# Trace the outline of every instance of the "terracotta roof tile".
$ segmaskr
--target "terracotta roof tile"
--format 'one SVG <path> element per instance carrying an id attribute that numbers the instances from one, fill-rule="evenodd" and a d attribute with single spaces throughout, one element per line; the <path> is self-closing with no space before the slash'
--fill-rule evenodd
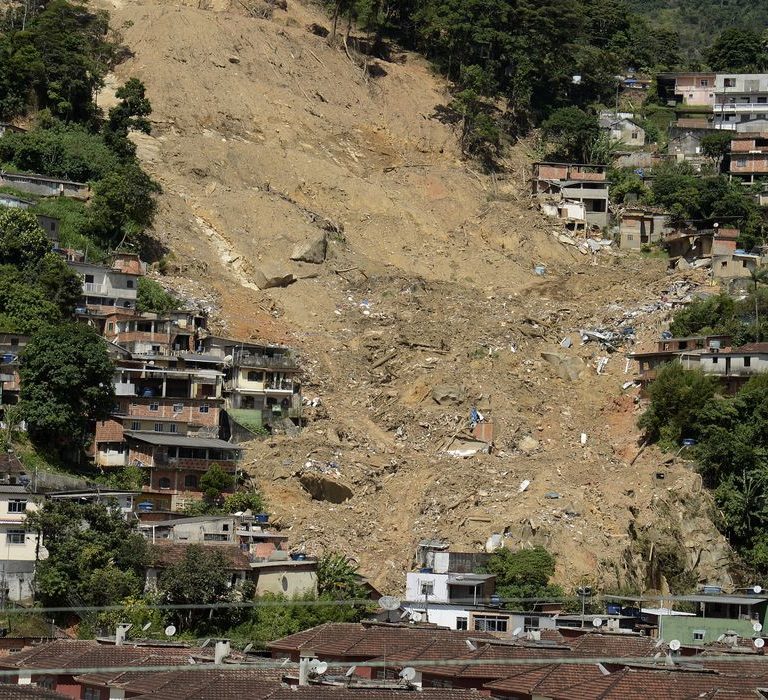
<path id="1" fill-rule="evenodd" d="M 341 700 L 406 700 L 414 696 L 414 692 L 408 689 L 396 690 L 368 688 L 342 688 L 338 686 L 310 686 L 298 687 L 294 686 L 289 688 L 283 687 L 268 696 L 270 700 L 309 700 L 330 698 Z M 470 689 L 462 690 L 434 689 L 425 689 L 418 693 L 419 700 L 474 700 L 483 697 L 478 690 Z"/>

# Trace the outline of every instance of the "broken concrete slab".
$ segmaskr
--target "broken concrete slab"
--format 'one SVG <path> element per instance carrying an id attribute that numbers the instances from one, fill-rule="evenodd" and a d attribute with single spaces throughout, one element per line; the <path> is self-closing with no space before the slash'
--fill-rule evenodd
<path id="1" fill-rule="evenodd" d="M 290 260 L 305 262 L 315 264 L 320 264 L 324 262 L 327 254 L 327 234 L 323 232 L 297 244 L 294 248 L 290 256 Z"/>

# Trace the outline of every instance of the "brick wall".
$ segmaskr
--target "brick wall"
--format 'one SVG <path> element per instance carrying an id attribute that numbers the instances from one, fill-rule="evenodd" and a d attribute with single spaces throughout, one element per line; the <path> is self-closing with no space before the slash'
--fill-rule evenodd
<path id="1" fill-rule="evenodd" d="M 96 422 L 95 437 L 95 443 L 106 442 L 122 442 L 124 439 L 123 430 L 123 426 L 120 421 L 113 419 L 109 419 L 105 421 Z"/>
<path id="2" fill-rule="evenodd" d="M 217 427 L 219 423 L 221 401 L 174 398 L 118 397 L 119 413 L 126 416 L 150 419 L 157 418 L 170 419 L 208 427 Z M 202 404 L 207 404 L 209 408 L 208 413 L 201 413 L 199 409 Z M 183 404 L 183 409 L 179 412 L 174 412 L 173 407 L 178 404 Z M 150 411 L 149 406 L 153 403 L 158 403 L 158 411 Z"/>

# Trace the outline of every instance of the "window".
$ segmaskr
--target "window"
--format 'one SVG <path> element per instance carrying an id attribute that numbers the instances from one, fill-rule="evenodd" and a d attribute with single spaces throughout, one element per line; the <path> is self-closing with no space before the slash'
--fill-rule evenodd
<path id="1" fill-rule="evenodd" d="M 425 596 L 429 596 L 434 594 L 434 582 L 420 582 L 420 591 L 421 595 Z"/>
<path id="2" fill-rule="evenodd" d="M 719 358 L 717 357 L 713 357 L 712 360 L 712 364 L 718 364 L 719 360 Z"/>
<path id="3" fill-rule="evenodd" d="M 101 700 L 101 696 L 100 689 L 88 688 L 84 688 L 83 700 Z"/>
<path id="4" fill-rule="evenodd" d="M 707 79 L 701 79 L 700 82 L 700 87 L 708 87 L 709 85 L 709 80 Z"/>
<path id="5" fill-rule="evenodd" d="M 157 402 L 151 402 L 149 406 L 149 411 L 151 411 L 155 412 L 159 411 L 159 403 Z"/>
<path id="6" fill-rule="evenodd" d="M 167 477 L 161 477 L 159 480 L 159 488 L 162 489 L 170 489 L 171 485 L 170 479 Z"/>
<path id="7" fill-rule="evenodd" d="M 126 285 L 128 289 L 133 289 L 134 287 L 134 281 L 129 279 L 129 280 L 126 281 Z"/>
<path id="8" fill-rule="evenodd" d="M 94 281 L 94 276 L 90 274 L 86 274 L 84 278 L 86 283 L 93 283 Z"/>
<path id="9" fill-rule="evenodd" d="M 10 545 L 23 545 L 25 542 L 25 530 L 7 530 L 7 543 Z"/>
<path id="10" fill-rule="evenodd" d="M 178 413 L 182 412 L 184 408 L 184 404 L 182 403 L 174 403 L 172 409 L 174 413 Z"/>
<path id="11" fill-rule="evenodd" d="M 464 617 L 456 617 L 456 630 L 468 630 L 468 618 Z"/>
<path id="12" fill-rule="evenodd" d="M 743 366 L 746 368 L 751 367 L 751 357 L 744 357 L 743 360 Z"/>
<path id="13" fill-rule="evenodd" d="M 742 266 L 743 268 L 747 268 L 748 266 L 748 261 L 744 260 L 743 262 L 742 260 Z"/>
<path id="14" fill-rule="evenodd" d="M 178 426 L 176 423 L 172 423 L 168 426 L 169 428 L 169 432 L 172 433 L 177 433 L 178 431 Z"/>
<path id="15" fill-rule="evenodd" d="M 114 331 L 114 326 L 115 326 L 114 322 L 109 322 L 107 325 L 107 330 L 110 331 Z"/>
<path id="16" fill-rule="evenodd" d="M 185 488 L 193 488 L 191 489 L 197 488 L 198 484 L 198 480 L 197 475 L 193 474 L 187 474 L 184 481 Z"/>
<path id="17" fill-rule="evenodd" d="M 222 524 L 222 531 L 227 532 L 229 531 L 229 524 L 225 523 L 226 524 Z"/>
<path id="18" fill-rule="evenodd" d="M 247 378 L 248 382 L 263 382 L 263 372 L 259 371 L 248 371 Z"/>
<path id="19" fill-rule="evenodd" d="M 226 534 L 216 533 L 205 533 L 203 536 L 204 541 L 214 541 L 225 542 L 228 540 L 228 536 Z"/>
<path id="20" fill-rule="evenodd" d="M 634 131 L 631 135 L 632 140 L 637 140 L 639 137 L 639 133 L 638 131 Z"/>
<path id="21" fill-rule="evenodd" d="M 141 422 L 135 420 L 131 422 L 131 430 L 136 431 L 140 430 L 141 428 Z"/>
<path id="22" fill-rule="evenodd" d="M 206 403 L 200 405 L 199 410 L 200 413 L 205 413 L 206 415 L 209 411 L 209 405 Z"/>
<path id="23" fill-rule="evenodd" d="M 154 354 L 158 354 L 160 351 L 160 345 L 152 345 L 151 348 L 151 352 Z"/>
<path id="24" fill-rule="evenodd" d="M 735 78 L 725 78 L 724 81 L 724 87 L 728 88 L 732 88 L 736 86 L 736 82 Z"/>
<path id="25" fill-rule="evenodd" d="M 157 432 L 164 432 L 164 424 L 162 423 L 155 423 L 154 426 L 154 431 Z"/>
<path id="26" fill-rule="evenodd" d="M 23 499 L 15 499 L 9 501 L 8 506 L 8 513 L 24 513 L 26 510 L 27 501 Z"/>
<path id="27" fill-rule="evenodd" d="M 747 161 L 746 157 L 737 157 L 736 162 L 737 166 L 742 168 L 746 167 L 747 163 Z"/>
<path id="28" fill-rule="evenodd" d="M 535 630 L 539 629 L 540 625 L 540 617 L 529 616 L 524 618 L 524 630 Z"/>
<path id="29" fill-rule="evenodd" d="M 704 640 L 706 632 L 705 630 L 693 630 L 693 639 L 695 642 L 698 641 L 700 642 Z"/>
<path id="30" fill-rule="evenodd" d="M 476 615 L 474 619 L 474 627 L 475 631 L 506 632 L 508 625 L 508 618 L 504 617 L 490 616 Z"/>

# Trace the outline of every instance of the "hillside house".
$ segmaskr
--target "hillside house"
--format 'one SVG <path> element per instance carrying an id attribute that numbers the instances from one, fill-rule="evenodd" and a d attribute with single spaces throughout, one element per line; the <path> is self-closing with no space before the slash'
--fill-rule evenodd
<path id="1" fill-rule="evenodd" d="M 26 487 L 20 485 L 0 484 L 0 551 L 4 554 L 0 559 L 0 604 L 9 601 L 18 602 L 23 601 L 28 602 L 32 599 L 35 567 L 39 549 L 40 558 L 46 558 L 47 554 L 37 533 L 26 529 L 27 515 L 38 508 L 35 502 L 35 496 L 27 491 Z"/>
<path id="2" fill-rule="evenodd" d="M 204 316 L 193 312 L 176 311 L 161 315 L 146 312 L 142 313 L 120 312 L 109 314 L 103 319 L 103 334 L 106 339 L 137 355 L 181 355 L 185 353 L 191 354 L 195 352 L 199 336 L 207 322 Z"/>
<path id="3" fill-rule="evenodd" d="M 531 181 L 532 195 L 540 201 L 558 204 L 565 202 L 580 202 L 584 208 L 584 225 L 606 228 L 609 222 L 609 184 L 606 179 L 607 165 L 591 165 L 541 162 L 534 163 Z M 561 211 L 559 207 L 554 211 Z"/>
<path id="4" fill-rule="evenodd" d="M 686 73 L 661 73 L 657 75 L 657 84 L 659 93 L 671 106 L 680 105 L 695 107 L 712 107 L 715 102 L 715 93 L 716 77 L 715 73 L 701 72 L 690 72 Z"/>
<path id="5" fill-rule="evenodd" d="M 721 253 L 713 254 L 712 261 L 712 271 L 713 277 L 721 279 L 726 279 L 749 278 L 760 263 L 761 259 L 759 255 L 748 253 L 738 249 L 731 253 Z"/>
<path id="6" fill-rule="evenodd" d="M 712 252 L 715 229 L 698 229 L 691 227 L 682 228 L 665 233 L 662 244 L 670 259 L 670 267 L 674 266 L 678 260 L 682 259 L 688 262 L 692 262 L 706 258 L 711 257 Z"/>
<path id="7" fill-rule="evenodd" d="M 79 312 L 99 316 L 114 313 L 119 310 L 135 312 L 139 277 L 145 273 L 146 266 L 138 260 L 138 256 L 120 254 L 115 256 L 110 267 L 83 262 L 69 261 L 69 266 L 83 279 L 83 301 Z"/>
<path id="8" fill-rule="evenodd" d="M 131 520 L 135 518 L 135 501 L 140 492 L 98 487 L 97 488 L 55 491 L 45 491 L 45 498 L 54 501 L 68 501 L 83 504 L 99 504 L 104 505 L 119 512 L 125 520 Z"/>
<path id="9" fill-rule="evenodd" d="M 671 230 L 668 221 L 668 215 L 661 210 L 648 207 L 628 207 L 621 214 L 619 218 L 619 226 L 620 248 L 626 250 L 639 250 L 644 246 L 661 243 L 663 235 Z"/>
<path id="10" fill-rule="evenodd" d="M 749 132 L 760 132 L 768 130 L 768 74 L 740 74 L 718 73 L 715 79 L 715 99 L 713 108 L 715 128 L 744 133 Z"/>
<path id="11" fill-rule="evenodd" d="M 0 170 L 0 187 L 7 187 L 30 194 L 48 197 L 57 197 L 61 196 L 81 200 L 87 200 L 90 196 L 90 187 L 86 184 L 37 174 L 23 173 L 11 173 Z"/>
<path id="12" fill-rule="evenodd" d="M 715 231 L 712 246 L 712 253 L 718 255 L 726 255 L 735 252 L 738 246 L 738 239 L 740 235 L 739 229 L 730 227 L 718 227 Z"/>
<path id="13" fill-rule="evenodd" d="M 199 485 L 200 478 L 214 463 L 230 474 L 236 474 L 241 451 L 237 446 L 219 439 L 191 437 L 162 433 L 126 431 L 124 437 L 127 448 L 127 464 L 138 466 L 147 471 L 149 484 L 143 488 L 144 499 L 153 503 L 154 509 L 174 511 L 182 509 L 187 501 L 202 499 L 202 491 Z"/>
<path id="14" fill-rule="evenodd" d="M 612 141 L 617 142 L 623 145 L 636 147 L 640 148 L 644 146 L 646 141 L 646 134 L 644 129 L 636 122 L 632 113 L 607 112 L 601 112 L 599 119 L 599 128 L 606 133 Z"/>
<path id="15" fill-rule="evenodd" d="M 696 357 L 695 361 L 698 366 L 698 353 L 716 348 L 727 347 L 731 342 L 731 337 L 727 335 L 709 335 L 707 336 L 681 337 L 676 338 L 672 337 L 662 338 L 658 341 L 656 350 L 644 352 L 628 353 L 627 358 L 638 362 L 638 378 L 641 383 L 647 383 L 656 378 L 657 370 L 661 365 L 678 360 L 684 355 L 688 357 Z"/>
<path id="16" fill-rule="evenodd" d="M 0 333 L 0 408 L 4 405 L 14 405 L 18 403 L 20 387 L 19 368 L 19 356 L 29 341 L 29 336 L 13 333 Z"/>
<path id="17" fill-rule="evenodd" d="M 749 184 L 753 183 L 758 179 L 768 176 L 768 134 L 746 134 L 735 137 L 731 142 L 730 176 Z"/>
<path id="18" fill-rule="evenodd" d="M 270 427 L 285 419 L 301 426 L 302 415 L 301 372 L 296 355 L 287 347 L 238 342 L 230 339 L 209 336 L 201 340 L 201 347 L 212 356 L 220 357 L 225 369 L 224 394 L 230 434 L 236 439 L 251 439 L 253 431 L 265 427 Z"/>
<path id="19" fill-rule="evenodd" d="M 37 221 L 40 226 L 45 232 L 49 239 L 54 245 L 54 247 L 58 245 L 60 228 L 60 220 L 56 218 L 40 214 L 36 214 Z M 14 208 L 27 210 L 34 206 L 34 202 L 27 200 L 5 193 L 0 192 L 0 206 L 8 208 Z"/>

